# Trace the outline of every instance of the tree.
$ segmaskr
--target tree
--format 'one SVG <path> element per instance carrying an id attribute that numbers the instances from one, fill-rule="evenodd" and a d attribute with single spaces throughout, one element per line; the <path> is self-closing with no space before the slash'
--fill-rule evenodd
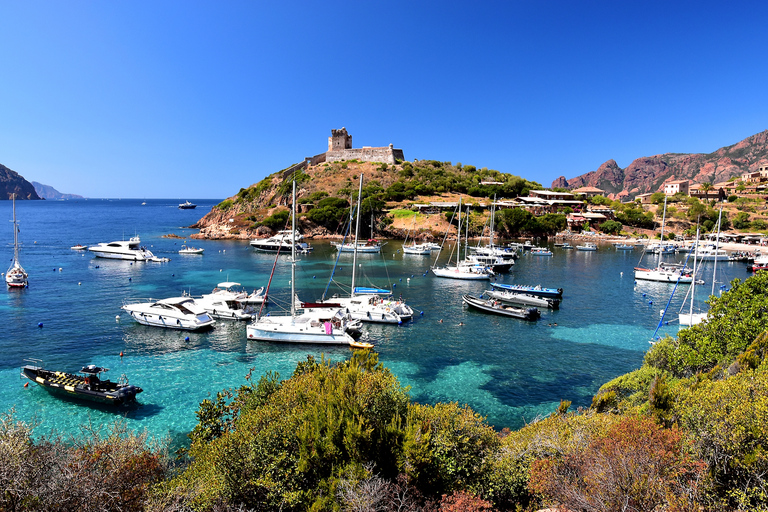
<path id="1" fill-rule="evenodd" d="M 704 194 L 706 198 L 707 197 L 709 192 L 713 187 L 712 183 L 708 182 L 703 182 L 701 185 L 701 190 Z"/>
<path id="2" fill-rule="evenodd" d="M 608 234 L 615 235 L 620 233 L 623 227 L 621 223 L 613 220 L 609 220 L 599 225 L 601 231 Z"/>

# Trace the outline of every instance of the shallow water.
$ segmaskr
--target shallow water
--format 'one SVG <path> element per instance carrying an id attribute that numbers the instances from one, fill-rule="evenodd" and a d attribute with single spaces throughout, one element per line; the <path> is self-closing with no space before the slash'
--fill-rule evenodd
<path id="1" fill-rule="evenodd" d="M 16 204 L 23 244 L 21 262 L 31 276 L 29 289 L 0 291 L 0 412 L 14 407 L 19 418 L 39 421 L 37 432 L 78 433 L 81 423 L 106 423 L 124 415 L 129 427 L 180 440 L 195 424 L 198 403 L 222 389 L 242 385 L 250 368 L 256 376 L 274 370 L 286 378 L 308 354 L 339 360 L 350 355 L 346 348 L 284 345 L 245 341 L 245 324 L 221 321 L 208 333 L 187 333 L 138 325 L 119 309 L 124 299 L 143 297 L 166 298 L 186 291 L 196 295 L 209 292 L 221 281 L 238 281 L 250 289 L 266 285 L 275 256 L 254 252 L 245 241 L 189 241 L 192 246 L 206 248 L 203 256 L 177 254 L 183 240 L 161 237 L 171 232 L 184 237 L 196 231 L 183 227 L 195 222 L 219 201 L 197 200 L 197 210 L 178 210 L 179 200 L 123 200 L 92 200 L 84 201 L 21 201 Z M 364 337 L 374 343 L 381 361 L 408 387 L 413 400 L 423 403 L 450 401 L 468 404 L 497 428 L 514 428 L 555 410 L 561 399 L 572 401 L 573 406 L 588 406 L 601 383 L 639 367 L 674 285 L 634 282 L 631 272 L 641 258 L 639 251 L 616 251 L 607 244 L 597 252 L 568 251 L 553 247 L 554 257 L 523 255 L 510 273 L 498 281 L 564 288 L 564 297 L 560 311 L 543 310 L 538 323 L 492 316 L 466 309 L 460 298 L 463 293 L 481 294 L 488 284 L 439 279 L 427 272 L 433 258 L 401 254 L 399 241 L 388 241 L 381 255 L 359 255 L 359 285 L 388 286 L 417 310 L 414 320 L 399 326 L 367 325 Z M 115 409 L 82 405 L 52 396 L 18 375 L 25 358 L 41 358 L 48 368 L 72 372 L 89 363 L 109 367 L 112 380 L 124 374 L 144 389 L 137 405 Z M 301 256 L 297 268 L 297 288 L 303 300 L 319 299 L 327 284 L 336 254 L 326 242 L 314 242 L 315 252 Z M 136 234 L 156 255 L 171 257 L 169 263 L 136 263 L 96 259 L 89 253 L 70 250 L 77 243 L 88 245 L 127 238 Z M 269 297 L 286 304 L 290 292 L 290 267 L 288 257 L 280 257 Z M 352 254 L 342 254 L 330 293 L 339 293 L 350 281 Z M 719 264 L 719 282 L 748 277 L 743 263 Z M 9 223 L 0 235 L 6 259 L 12 258 L 12 231 Z M 668 319 L 675 318 L 688 287 L 681 286 L 671 302 Z M 697 287 L 697 303 L 711 290 L 711 270 L 704 270 L 706 285 Z M 11 219 L 11 202 L 0 202 L 0 218 Z M 676 324 L 663 325 L 658 335 L 677 332 Z"/>

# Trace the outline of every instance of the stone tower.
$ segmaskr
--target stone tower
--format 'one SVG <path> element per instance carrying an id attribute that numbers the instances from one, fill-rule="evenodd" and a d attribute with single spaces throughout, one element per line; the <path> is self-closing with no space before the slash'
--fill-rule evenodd
<path id="1" fill-rule="evenodd" d="M 341 130 L 332 129 L 332 136 L 328 140 L 328 151 L 338 151 L 346 149 L 352 149 L 352 136 L 348 134 L 347 130 L 343 127 Z"/>

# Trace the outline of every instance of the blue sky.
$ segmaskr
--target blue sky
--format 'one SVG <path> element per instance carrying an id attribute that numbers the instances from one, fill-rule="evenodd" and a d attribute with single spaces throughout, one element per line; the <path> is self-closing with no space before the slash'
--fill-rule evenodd
<path id="1" fill-rule="evenodd" d="M 406 159 L 434 159 L 497 169 L 548 185 L 559 176 L 573 177 L 593 170 L 610 158 L 624 168 L 635 158 L 668 152 L 711 152 L 768 128 L 768 2 L 713 2 L 533 1 L 468 2 L 374 1 L 353 2 L 175 1 L 46 1 L 0 2 L 0 162 L 26 178 L 89 197 L 183 198 L 224 198 L 276 171 L 326 149 L 331 128 L 347 127 L 356 147 L 393 145 L 404 150 Z"/>

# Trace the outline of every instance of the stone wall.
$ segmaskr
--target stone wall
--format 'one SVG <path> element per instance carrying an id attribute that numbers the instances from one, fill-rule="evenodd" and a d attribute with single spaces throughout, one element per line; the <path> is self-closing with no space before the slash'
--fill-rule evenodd
<path id="1" fill-rule="evenodd" d="M 390 147 L 367 147 L 355 149 L 349 149 L 330 151 L 326 153 L 326 161 L 333 162 L 347 160 L 358 160 L 364 162 L 380 162 L 394 165 L 397 160 L 404 160 L 404 154 L 402 149 L 394 149 L 390 143 Z"/>

